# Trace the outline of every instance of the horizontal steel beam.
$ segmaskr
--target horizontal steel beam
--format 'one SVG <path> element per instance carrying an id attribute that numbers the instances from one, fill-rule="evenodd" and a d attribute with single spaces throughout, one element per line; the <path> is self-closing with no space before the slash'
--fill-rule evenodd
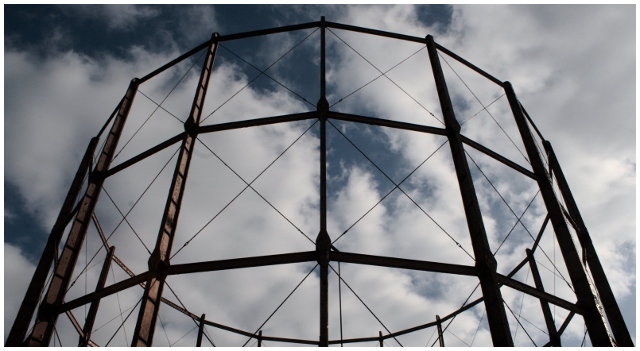
<path id="1" fill-rule="evenodd" d="M 326 27 L 331 28 L 338 29 L 367 34 L 396 39 L 418 43 L 422 44 L 426 44 L 426 39 L 423 37 L 417 37 L 378 30 L 348 25 L 332 22 L 325 22 Z"/>
<path id="2" fill-rule="evenodd" d="M 390 257 L 376 256 L 353 253 L 331 251 L 329 255 L 329 260 L 332 261 L 379 266 L 391 268 L 398 268 L 433 272 L 454 274 L 472 276 L 476 276 L 477 272 L 475 267 L 434 262 L 414 260 Z"/>
<path id="3" fill-rule="evenodd" d="M 253 31 L 233 34 L 225 35 L 221 35 L 218 40 L 219 42 L 242 39 L 253 37 L 286 32 L 315 28 L 320 26 L 320 22 L 319 21 L 315 22 L 312 22 L 295 25 L 292 25 Z"/>
<path id="4" fill-rule="evenodd" d="M 460 135 L 463 142 L 468 145 L 490 157 L 519 172 L 524 175 L 534 180 L 538 180 L 534 173 L 521 166 L 514 162 L 495 152 L 480 144 L 462 135 Z"/>
<path id="5" fill-rule="evenodd" d="M 145 272 L 134 277 L 129 278 L 104 288 L 89 294 L 83 296 L 69 302 L 64 303 L 55 310 L 57 314 L 63 313 L 69 311 L 86 304 L 97 300 L 121 291 L 144 282 L 148 279 L 149 272 Z"/>
<path id="6" fill-rule="evenodd" d="M 232 122 L 197 127 L 197 133 L 207 133 L 244 128 L 257 126 L 261 126 L 273 124 L 282 123 L 301 121 L 316 118 L 318 118 L 318 114 L 315 110 L 310 112 L 300 113 L 279 116 L 254 119 Z"/>
<path id="7" fill-rule="evenodd" d="M 121 163 L 105 172 L 104 176 L 105 178 L 113 175 L 127 168 L 132 165 L 141 161 L 155 154 L 180 141 L 184 138 L 185 132 L 179 134 L 153 147 L 126 161 Z"/>
<path id="8" fill-rule="evenodd" d="M 498 86 L 503 87 L 503 82 L 494 77 L 461 57 L 449 50 L 439 44 L 436 43 L 436 48 L 471 69 L 498 85 Z"/>
<path id="9" fill-rule="evenodd" d="M 575 304 L 555 296 L 539 290 L 535 288 L 528 285 L 507 277 L 497 273 L 499 283 L 525 293 L 553 304 L 568 310 L 582 315 L 584 312 L 582 308 Z"/>
<path id="10" fill-rule="evenodd" d="M 150 73 L 140 79 L 140 84 L 141 84 L 159 74 L 169 68 L 190 57 L 196 53 L 206 48 L 210 45 L 212 39 L 211 39 L 199 45 L 175 59 L 166 64 Z"/>
<path id="11" fill-rule="evenodd" d="M 329 340 L 328 343 L 329 345 L 342 344 L 352 343 L 367 342 L 376 341 L 380 340 L 380 336 L 374 336 L 376 337 L 371 337 L 353 338 L 349 339 L 333 340 Z"/>
<path id="12" fill-rule="evenodd" d="M 317 251 L 312 251 L 252 257 L 241 258 L 222 260 L 172 265 L 167 268 L 167 275 L 176 275 L 180 274 L 204 272 L 256 267 L 285 264 L 308 262 L 317 260 Z"/>
<path id="13" fill-rule="evenodd" d="M 327 114 L 328 118 L 339 120 L 366 124 L 386 127 L 413 131 L 431 134 L 446 135 L 446 130 L 442 128 L 433 127 L 409 123 L 396 121 L 377 118 L 351 114 L 329 111 Z"/>

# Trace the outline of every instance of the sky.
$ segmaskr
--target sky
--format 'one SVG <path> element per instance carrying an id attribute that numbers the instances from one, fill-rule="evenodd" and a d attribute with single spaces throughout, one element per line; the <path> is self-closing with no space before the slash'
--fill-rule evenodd
<path id="1" fill-rule="evenodd" d="M 4 330 L 6 338 L 35 266 L 90 138 L 96 135 L 125 92 L 130 80 L 147 74 L 211 37 L 286 25 L 326 20 L 420 37 L 432 34 L 435 41 L 502 81 L 511 81 L 520 101 L 546 139 L 552 143 L 635 342 L 636 316 L 635 127 L 635 5 L 568 6 L 296 5 L 149 6 L 145 5 L 4 5 L 4 48 L 4 150 Z M 173 264 L 313 250 L 319 227 L 319 125 L 308 121 L 199 135 L 195 150 L 173 249 Z M 327 125 L 328 233 L 340 251 L 470 265 L 475 264 L 449 147 L 445 137 L 330 120 Z M 319 93 L 320 31 L 307 30 L 223 43 L 218 51 L 204 110 L 203 125 L 316 110 Z M 443 121 L 425 46 L 334 29 L 327 31 L 327 98 L 332 110 L 437 127 Z M 212 321 L 252 332 L 262 328 L 264 335 L 317 339 L 319 279 L 312 263 L 168 277 L 165 297 Z M 468 297 L 479 298 L 475 278 L 331 262 L 343 281 L 332 271 L 329 277 L 329 339 L 377 336 L 433 321 L 458 309 Z M 179 144 L 175 145 L 107 179 L 95 212 L 117 255 L 136 275 L 147 270 L 148 251 L 154 247 Z M 534 182 L 470 147 L 465 147 L 491 249 L 497 251 L 498 272 L 505 275 L 523 259 L 547 214 Z M 116 165 L 181 132 L 193 98 L 203 56 L 199 53 L 141 85 L 112 165 Z M 531 170 L 502 89 L 442 53 L 442 65 L 462 134 Z M 100 345 L 125 346 L 131 341 L 141 289 L 133 288 L 103 299 L 92 338 Z M 503 286 L 502 292 L 515 345 L 539 346 L 548 340 L 538 300 Z M 546 228 L 536 255 L 546 291 L 575 302 L 553 230 Z M 443 335 L 447 346 L 491 345 L 483 303 L 457 316 Z M 76 282 L 67 293 L 67 301 L 94 289 L 105 252 L 95 229 L 91 227 L 75 271 Z M 194 321 L 165 305 L 161 307 L 154 346 L 194 346 L 197 334 Z M 423 346 L 435 343 L 434 327 L 385 341 L 386 346 Z M 563 346 L 591 345 L 581 318 L 574 318 L 563 336 Z M 207 334 L 217 346 L 242 346 L 246 338 L 208 326 Z M 66 317 L 60 316 L 55 344 L 74 345 L 78 338 Z M 106 284 L 126 279 L 126 274 L 115 265 Z M 513 278 L 534 285 L 529 269 L 525 267 Z M 553 307 L 555 323 L 559 327 L 569 312 Z M 299 283 L 299 287 L 271 318 L 267 318 Z M 73 311 L 80 321 L 87 310 L 81 307 Z"/>

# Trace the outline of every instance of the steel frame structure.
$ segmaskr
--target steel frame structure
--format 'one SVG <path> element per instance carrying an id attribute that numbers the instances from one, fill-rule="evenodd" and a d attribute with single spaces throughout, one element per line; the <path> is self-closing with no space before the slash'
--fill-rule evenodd
<path id="1" fill-rule="evenodd" d="M 209 40 L 140 79 L 134 78 L 118 106 L 98 135 L 92 139 L 64 203 L 7 340 L 5 346 L 49 346 L 58 315 L 67 314 L 78 332 L 80 346 L 96 345 L 91 340 L 91 331 L 100 299 L 137 285 L 144 286 L 144 291 L 131 346 L 151 346 L 160 305 L 164 303 L 198 321 L 199 329 L 197 346 L 201 345 L 205 325 L 257 339 L 259 347 L 264 340 L 321 346 L 378 340 L 381 347 L 385 339 L 436 326 L 441 347 L 445 345 L 440 324 L 481 303 L 485 304 L 491 337 L 495 346 L 514 346 L 500 288 L 507 286 L 539 299 L 548 330 L 549 346 L 561 346 L 560 337 L 575 314 L 583 316 L 593 346 L 634 346 L 587 230 L 550 143 L 546 141 L 524 109 L 510 83 L 499 80 L 435 42 L 431 35 L 422 38 L 325 21 L 323 16 L 321 21 L 230 35 L 213 35 Z M 200 134 L 313 119 L 318 119 L 320 128 L 320 229 L 314 251 L 171 265 L 169 259 L 196 137 Z M 342 252 L 333 247 L 327 228 L 326 124 L 329 119 L 445 136 L 449 142 L 476 262 L 475 266 L 471 266 Z M 202 126 L 199 122 L 218 46 L 221 42 L 319 27 L 321 32 L 320 61 L 320 97 L 316 111 Z M 328 27 L 418 43 L 427 47 L 445 125 L 441 128 L 331 111 L 326 98 L 325 59 L 325 31 Z M 161 297 L 166 277 L 173 275 L 295 263 L 316 261 L 320 268 L 320 327 L 318 340 L 292 339 L 249 332 L 220 324 L 193 313 Z M 328 275 L 330 261 L 478 277 L 483 296 L 442 317 L 437 316 L 434 321 L 407 329 L 363 338 L 331 340 L 328 331 Z M 70 301 L 65 301 L 65 295 L 89 225 L 95 218 L 94 210 L 105 179 L 179 142 L 181 146 L 155 247 L 149 259 L 149 270 L 135 275 L 119 260 L 101 232 L 107 254 L 101 276 L 95 291 Z M 469 146 L 537 182 L 548 213 L 536 240 L 519 265 L 507 276 L 496 271 L 496 261 L 491 251 L 465 152 Z M 185 131 L 114 167 L 110 164 L 139 85 L 204 49 L 206 55 L 190 114 L 184 125 Z M 532 168 L 526 169 L 461 134 L 440 62 L 439 54 L 447 55 L 504 89 Z M 545 292 L 533 255 L 545 228 L 550 221 L 575 290 L 577 302 L 568 301 Z M 105 287 L 106 273 L 113 261 L 129 272 L 130 278 Z M 556 328 L 550 313 L 550 303 L 571 312 L 560 328 Z M 85 304 L 92 304 L 85 324 L 82 328 L 70 311 Z M 528 264 L 536 286 L 521 283 L 511 277 Z M 91 159 L 99 139 L 110 124 L 110 129 L 95 168 L 91 167 Z M 551 169 L 546 169 L 534 139 L 534 131 L 543 141 Z M 65 227 L 74 221 L 63 249 L 58 258 L 57 251 Z M 74 199 L 80 194 L 84 175 L 88 175 L 89 184 L 81 201 L 74 208 Z M 568 222 L 579 238 L 579 248 L 572 242 Z M 554 177 L 557 182 L 565 208 L 552 188 Z M 52 267 L 55 272 L 51 283 L 45 287 L 45 280 Z M 596 294 L 588 280 L 586 269 L 593 275 Z M 35 322 L 31 322 L 38 305 Z M 41 302 L 38 297 L 44 291 L 44 297 Z"/>

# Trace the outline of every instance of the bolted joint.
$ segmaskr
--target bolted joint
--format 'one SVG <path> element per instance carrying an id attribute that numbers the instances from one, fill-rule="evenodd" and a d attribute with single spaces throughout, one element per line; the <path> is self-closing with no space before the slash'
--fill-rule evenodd
<path id="1" fill-rule="evenodd" d="M 160 255 L 158 250 L 154 250 L 151 255 L 148 262 L 149 272 L 152 272 L 155 276 L 159 278 L 163 278 L 167 276 L 168 266 L 169 268 L 169 262 L 164 260 L 160 260 Z"/>
<path id="2" fill-rule="evenodd" d="M 484 259 L 480 259 L 476 260 L 476 264 L 475 265 L 478 270 L 481 274 L 492 274 L 497 272 L 497 261 L 496 261 L 494 256 L 489 253 L 484 256 Z"/>
<path id="3" fill-rule="evenodd" d="M 219 34 L 218 32 L 214 32 L 211 37 L 211 41 L 212 39 L 213 43 L 217 43 L 219 40 L 220 35 Z"/>
<path id="4" fill-rule="evenodd" d="M 317 110 L 322 121 L 326 121 L 327 117 L 327 113 L 329 112 L 329 104 L 326 98 L 327 97 L 321 97 L 317 104 Z"/>
<path id="5" fill-rule="evenodd" d="M 184 124 L 184 129 L 187 134 L 193 137 L 194 137 L 198 134 L 199 126 L 200 125 L 196 124 L 194 120 L 190 117 L 189 119 L 188 117 Z"/>
<path id="6" fill-rule="evenodd" d="M 92 183 L 96 183 L 104 180 L 104 172 L 99 171 L 95 169 L 93 171 L 89 172 L 88 178 L 88 182 Z"/>
<path id="7" fill-rule="evenodd" d="M 330 237 L 326 231 L 321 231 L 318 236 L 316 240 L 316 251 L 318 254 L 318 262 L 322 264 L 327 264 L 329 261 L 329 256 L 331 248 L 332 247 Z"/>
<path id="8" fill-rule="evenodd" d="M 55 317 L 57 314 L 56 310 L 57 310 L 56 306 L 48 302 L 44 302 L 40 305 L 38 314 L 42 317 L 41 318 L 48 320 L 53 321 Z"/>

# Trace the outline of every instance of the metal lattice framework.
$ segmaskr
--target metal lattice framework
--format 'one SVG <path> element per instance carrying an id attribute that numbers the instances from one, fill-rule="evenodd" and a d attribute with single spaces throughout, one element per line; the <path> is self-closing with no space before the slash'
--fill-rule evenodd
<path id="1" fill-rule="evenodd" d="M 444 346 L 443 324 L 477 305 L 484 304 L 492 342 L 496 346 L 514 346 L 501 288 L 505 286 L 538 299 L 544 318 L 549 339 L 545 346 L 561 346 L 561 336 L 575 315 L 582 315 L 593 346 L 633 346 L 633 343 L 584 223 L 550 143 L 544 139 L 518 99 L 510 83 L 500 81 L 434 41 L 432 35 L 422 38 L 324 21 L 316 22 L 229 35 L 214 34 L 211 39 L 140 79 L 133 79 L 125 95 L 101 131 L 91 141 L 60 212 L 16 319 L 6 342 L 7 346 L 47 346 L 51 344 L 58 316 L 66 314 L 79 334 L 79 346 L 96 345 L 90 338 L 101 299 L 125 290 L 143 288 L 132 346 L 152 346 L 160 305 L 165 304 L 191 318 L 198 328 L 197 347 L 203 342 L 205 325 L 256 339 L 259 347 L 266 341 L 323 346 L 362 342 L 379 342 L 436 326 L 440 345 Z M 315 250 L 272 255 L 179 264 L 171 264 L 172 248 L 191 161 L 198 136 L 222 131 L 309 120 L 319 124 L 320 159 L 319 202 L 320 231 L 315 241 Z M 475 266 L 344 252 L 335 247 L 327 229 L 327 125 L 331 120 L 397 129 L 445 137 L 449 145 L 464 209 Z M 315 28 L 320 30 L 320 98 L 314 111 L 201 126 L 202 111 L 218 47 L 224 42 Z M 445 127 L 435 127 L 332 111 L 327 100 L 325 64 L 325 30 L 336 29 L 426 45 Z M 262 330 L 248 331 L 220 324 L 163 297 L 166 277 L 175 275 L 297 263 L 314 262 L 319 268 L 319 337 L 316 341 L 263 335 Z M 345 263 L 477 277 L 482 295 L 444 316 L 411 328 L 360 338 L 329 338 L 329 272 L 334 269 L 329 262 Z M 94 210 L 106 179 L 178 143 L 181 143 L 155 247 L 150 252 L 148 271 L 137 274 L 131 271 L 115 254 L 101 228 Z M 534 241 L 519 264 L 508 274 L 498 274 L 495 255 L 490 246 L 465 149 L 474 149 L 537 183 L 547 213 Z M 162 72 L 192 57 L 203 50 L 206 52 L 195 96 L 183 132 L 113 167 L 111 162 L 139 87 Z M 530 165 L 524 167 L 461 134 L 461 125 L 456 118 L 440 59 L 444 55 L 455 60 L 504 90 Z M 575 294 L 575 303 L 545 291 L 534 255 L 549 222 L 552 226 Z M 73 273 L 88 229 L 94 223 L 107 254 L 95 291 L 66 302 L 65 295 L 72 283 Z M 126 279 L 105 287 L 109 269 L 114 262 L 130 276 Z M 559 328 L 554 323 L 550 304 L 570 312 Z M 531 286 L 512 277 L 524 267 L 528 267 L 535 284 Z M 71 310 L 89 304 L 84 326 L 79 325 Z M 93 159 L 100 137 L 105 141 L 94 164 Z M 70 231 L 60 253 L 58 249 L 70 223 Z M 538 137 L 543 143 L 544 154 L 538 144 Z M 83 188 L 86 192 L 76 203 Z M 86 175 L 89 183 L 82 185 Z"/>

